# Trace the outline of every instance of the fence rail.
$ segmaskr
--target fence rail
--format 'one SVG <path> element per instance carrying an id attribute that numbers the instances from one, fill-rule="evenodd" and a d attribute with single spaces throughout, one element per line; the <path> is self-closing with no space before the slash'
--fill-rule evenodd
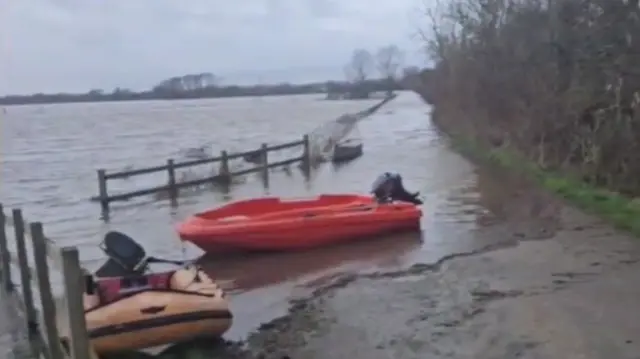
<path id="1" fill-rule="evenodd" d="M 230 154 L 226 151 L 221 151 L 220 156 L 202 159 L 177 162 L 173 159 L 168 159 L 166 164 L 143 168 L 108 173 L 105 169 L 97 170 L 99 194 L 91 199 L 100 202 L 103 215 L 107 215 L 109 211 L 109 203 L 116 201 L 122 201 L 137 197 L 163 192 L 167 192 L 171 200 L 175 203 L 181 189 L 209 183 L 214 183 L 230 185 L 232 178 L 252 173 L 262 173 L 262 179 L 265 186 L 269 184 L 269 169 L 289 165 L 300 162 L 304 171 L 308 176 L 311 166 L 310 159 L 309 136 L 304 134 L 303 139 L 282 144 L 272 145 L 263 144 L 259 149 Z M 109 195 L 107 183 L 109 180 L 129 178 L 135 176 L 150 174 L 160 172 L 167 172 L 167 184 Z M 220 163 L 217 173 L 205 178 L 177 182 L 175 171 L 179 169 L 214 163 Z M 267 153 L 295 147 L 302 147 L 302 155 L 297 157 L 269 163 Z M 255 167 L 236 171 L 229 171 L 229 160 L 251 157 L 259 160 Z"/>
<path id="2" fill-rule="evenodd" d="M 20 209 L 13 209 L 10 217 L 6 216 L 0 202 L 0 282 L 3 295 L 18 305 L 24 314 L 33 353 L 36 357 L 44 356 L 49 359 L 84 359 L 97 357 L 90 347 L 86 327 L 83 302 L 84 282 L 84 272 L 80 265 L 78 249 L 74 247 L 59 247 L 45 236 L 42 222 L 33 222 L 27 226 Z M 62 272 L 65 303 L 60 302 L 56 305 L 51 285 L 48 258 L 55 268 Z M 9 249 L 9 238 L 6 231 L 8 223 L 12 223 L 16 251 L 15 255 Z M 20 286 L 14 285 L 11 274 L 12 262 L 19 270 Z M 36 286 L 40 299 L 40 314 L 36 308 L 34 298 L 34 289 L 32 285 Z M 33 268 L 29 262 L 29 255 L 26 241 L 30 239 L 33 262 Z"/>

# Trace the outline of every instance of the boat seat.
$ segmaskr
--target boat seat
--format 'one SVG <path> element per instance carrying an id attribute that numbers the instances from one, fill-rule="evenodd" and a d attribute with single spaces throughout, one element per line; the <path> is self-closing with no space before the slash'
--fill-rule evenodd
<path id="1" fill-rule="evenodd" d="M 161 289 L 169 289 L 171 277 L 174 272 L 157 273 L 144 275 L 136 275 L 114 278 L 104 278 L 99 280 L 96 285 L 101 304 L 106 304 L 135 293 L 147 290 Z"/>

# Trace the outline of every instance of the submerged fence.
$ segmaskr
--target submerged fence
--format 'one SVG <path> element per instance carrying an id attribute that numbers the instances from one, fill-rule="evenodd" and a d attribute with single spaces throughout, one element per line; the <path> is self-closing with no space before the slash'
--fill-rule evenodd
<path id="1" fill-rule="evenodd" d="M 100 202 L 103 215 L 108 215 L 110 202 L 123 201 L 136 197 L 165 192 L 174 204 L 179 196 L 179 189 L 196 186 L 209 183 L 227 185 L 231 183 L 232 178 L 252 173 L 261 173 L 264 186 L 269 186 L 269 169 L 299 163 L 308 177 L 311 166 L 309 136 L 304 134 L 303 139 L 277 145 L 262 144 L 259 149 L 238 153 L 230 154 L 226 151 L 221 151 L 220 156 L 208 158 L 177 162 L 173 159 L 168 159 L 165 165 L 161 165 L 124 171 L 113 172 L 109 173 L 103 169 L 97 170 L 99 194 L 91 200 Z M 147 188 L 133 190 L 128 192 L 113 194 L 108 194 L 108 180 L 129 178 L 133 176 L 144 175 L 166 171 L 168 183 Z M 187 168 L 212 163 L 219 163 L 219 169 L 205 178 L 177 181 L 176 176 L 176 169 Z M 271 152 L 297 147 L 302 147 L 302 155 L 297 157 L 270 163 L 267 156 Z M 255 167 L 233 171 L 229 170 L 229 161 L 235 159 L 244 159 L 257 165 Z"/>

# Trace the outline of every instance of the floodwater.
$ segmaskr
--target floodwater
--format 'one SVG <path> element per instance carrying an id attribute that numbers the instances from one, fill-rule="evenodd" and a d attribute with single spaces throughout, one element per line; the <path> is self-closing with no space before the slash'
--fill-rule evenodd
<path id="1" fill-rule="evenodd" d="M 409 190 L 419 190 L 424 197 L 422 235 L 393 237 L 299 253 L 229 259 L 206 263 L 216 277 L 228 280 L 236 322 L 227 337 L 234 339 L 241 338 L 261 324 L 287 311 L 288 300 L 321 285 L 339 273 L 369 271 L 381 268 L 406 267 L 412 263 L 433 261 L 447 254 L 485 245 L 473 233 L 486 212 L 478 203 L 477 174 L 474 166 L 449 149 L 430 122 L 428 108 L 416 94 L 404 92 L 382 110 L 359 125 L 365 148 L 365 156 L 339 167 L 327 163 L 315 170 L 307 182 L 297 170 L 272 173 L 267 192 L 256 176 L 249 176 L 246 183 L 236 185 L 228 195 L 212 191 L 180 198 L 178 208 L 172 208 L 167 200 L 148 198 L 113 204 L 109 224 L 101 220 L 99 204 L 88 200 L 97 194 L 96 169 L 101 168 L 113 170 L 162 164 L 185 148 L 211 143 L 218 150 L 237 151 L 258 148 L 261 143 L 276 144 L 296 140 L 323 123 L 347 112 L 356 112 L 378 101 L 321 101 L 322 96 L 308 96 L 48 105 L 9 107 L 2 120 L 2 175 L 1 200 L 6 209 L 21 207 L 27 220 L 44 222 L 46 234 L 62 245 L 77 245 L 82 259 L 89 268 L 98 265 L 102 255 L 96 247 L 105 232 L 114 229 L 126 232 L 143 244 L 149 253 L 159 257 L 192 258 L 202 254 L 197 248 L 180 243 L 174 229 L 176 223 L 193 213 L 222 203 L 229 198 L 236 199 L 268 194 L 278 196 L 305 196 L 323 193 L 366 192 L 377 175 L 388 170 L 401 173 Z M 143 179 L 134 178 L 109 182 L 110 192 L 140 189 L 166 180 L 162 176 Z M 291 151 L 280 157 L 299 155 Z"/>

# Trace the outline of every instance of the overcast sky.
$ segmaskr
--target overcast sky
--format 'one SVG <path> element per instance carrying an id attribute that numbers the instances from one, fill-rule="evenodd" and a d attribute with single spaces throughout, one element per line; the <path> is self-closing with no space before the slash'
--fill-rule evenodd
<path id="1" fill-rule="evenodd" d="M 425 60 L 415 35 L 421 21 L 418 14 L 423 6 L 420 0 L 104 0 L 0 0 L 0 34 L 2 47 L 0 61 L 0 94 L 69 91 L 84 91 L 94 88 L 110 89 L 120 86 L 138 90 L 150 87 L 164 78 L 188 73 L 209 72 L 220 75 L 225 83 L 237 82 L 244 83 L 290 81 L 294 82 L 343 77 L 343 68 L 354 48 L 361 47 L 373 50 L 387 44 L 396 44 L 406 50 L 409 64 L 422 64 Z"/>

